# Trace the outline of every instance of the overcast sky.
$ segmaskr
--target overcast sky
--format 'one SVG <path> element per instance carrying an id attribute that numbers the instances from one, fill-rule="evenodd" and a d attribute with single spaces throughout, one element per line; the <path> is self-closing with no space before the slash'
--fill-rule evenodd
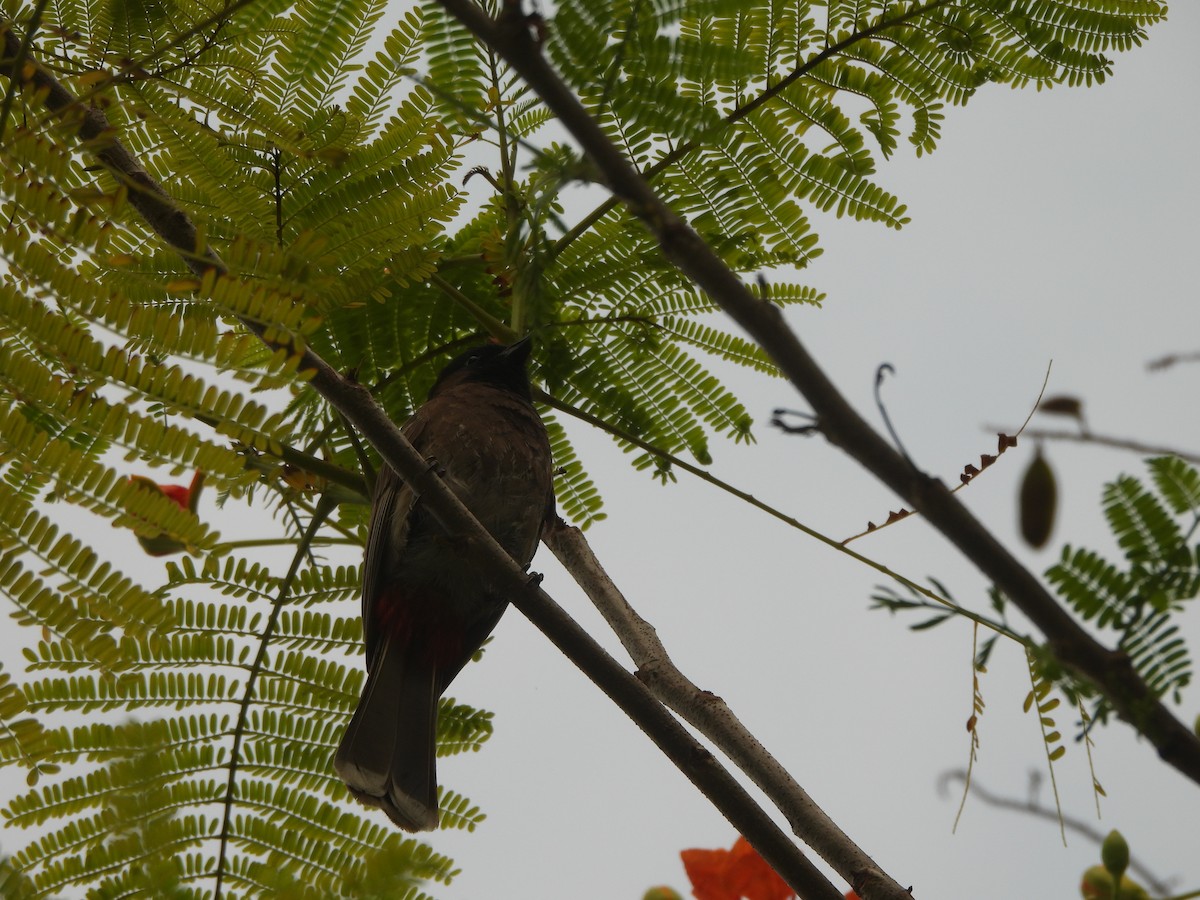
<path id="1" fill-rule="evenodd" d="M 948 480 L 996 444 L 985 423 L 1017 426 L 1029 411 L 1052 358 L 1051 392 L 1081 395 L 1093 430 L 1199 450 L 1195 364 L 1149 374 L 1144 363 L 1169 352 L 1200 350 L 1198 305 L 1200 12 L 1182 2 L 1143 48 L 1117 59 L 1115 76 L 1103 87 L 1042 92 L 988 88 L 965 110 L 950 110 L 938 152 L 919 161 L 903 150 L 878 179 L 907 203 L 913 220 L 902 232 L 824 217 L 816 221 L 826 253 L 803 277 L 829 295 L 824 309 L 793 309 L 789 318 L 807 345 L 860 410 L 876 421 L 870 389 L 880 362 L 897 368 L 884 393 L 892 419 L 916 463 Z M 903 620 L 867 610 L 877 575 L 686 475 L 668 489 L 635 472 L 606 439 L 575 432 L 586 462 L 604 490 L 609 516 L 588 537 L 631 603 L 656 626 L 680 667 L 703 687 L 720 694 L 859 845 L 921 900 L 1068 898 L 1098 850 L 1074 835 L 1064 850 L 1055 827 L 969 802 L 957 835 L 950 834 L 958 796 L 938 796 L 938 773 L 966 765 L 971 697 L 971 630 L 961 623 L 914 635 Z M 479 803 L 490 817 L 476 833 L 435 835 L 431 841 L 464 869 L 452 887 L 431 891 L 450 900 L 571 897 L 581 900 L 633 900 L 662 882 L 688 893 L 678 853 L 686 847 L 730 847 L 736 833 L 634 727 L 515 612 L 508 613 L 481 665 L 467 667 L 450 694 L 496 713 L 496 735 L 483 753 L 442 760 L 441 781 Z M 818 438 L 783 437 L 765 425 L 772 407 L 803 404 L 784 383 L 722 368 L 759 423 L 753 447 L 714 444 L 714 472 L 836 538 L 855 533 L 899 504 L 884 488 Z M 1151 749 L 1119 724 L 1096 733 L 1095 767 L 1108 793 L 1101 830 L 1117 826 L 1160 877 L 1179 876 L 1179 890 L 1200 887 L 1200 788 L 1158 763 Z M 987 705 L 975 778 L 990 790 L 1024 797 L 1030 770 L 1046 770 L 1038 726 L 1020 711 L 1029 679 L 1019 650 L 1001 645 L 981 686 Z M 1046 448 L 1059 477 L 1064 507 L 1052 548 L 1065 538 L 1109 550 L 1097 500 L 1104 481 L 1142 465 L 1129 454 L 1058 444 Z M 854 546 L 914 579 L 935 575 L 964 603 L 983 609 L 985 582 L 942 540 L 914 518 Z M 1014 495 L 1033 445 L 1024 443 L 960 496 L 1039 572 L 1054 556 L 1023 550 L 1016 537 Z M 1095 817 L 1088 770 L 1081 748 L 1072 742 L 1056 773 L 1067 813 Z M 543 547 L 534 563 L 550 593 L 601 636 L 603 625 Z M 1200 644 L 1194 609 L 1184 622 L 1193 650 Z M 1181 716 L 1190 722 L 1199 709 L 1194 692 Z M 237 537 L 237 521 L 217 521 L 226 537 Z"/>

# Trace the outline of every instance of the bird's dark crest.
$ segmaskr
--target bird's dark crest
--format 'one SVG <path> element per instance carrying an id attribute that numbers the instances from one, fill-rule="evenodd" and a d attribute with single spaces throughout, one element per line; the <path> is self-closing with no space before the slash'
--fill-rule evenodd
<path id="1" fill-rule="evenodd" d="M 466 383 L 484 383 L 507 389 L 527 399 L 530 397 L 530 387 L 525 365 L 532 347 L 532 340 L 527 337 L 511 345 L 488 344 L 465 351 L 451 360 L 442 370 L 430 391 L 431 398 L 448 386 Z"/>

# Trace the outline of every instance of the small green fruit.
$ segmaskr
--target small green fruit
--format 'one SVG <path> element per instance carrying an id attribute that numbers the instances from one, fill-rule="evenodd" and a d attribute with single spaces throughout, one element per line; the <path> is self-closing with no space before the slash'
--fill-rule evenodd
<path id="1" fill-rule="evenodd" d="M 1104 840 L 1101 847 L 1101 858 L 1105 868 L 1113 877 L 1114 881 L 1120 883 L 1121 878 L 1129 864 L 1130 852 L 1128 844 L 1120 832 L 1113 829 Z"/>

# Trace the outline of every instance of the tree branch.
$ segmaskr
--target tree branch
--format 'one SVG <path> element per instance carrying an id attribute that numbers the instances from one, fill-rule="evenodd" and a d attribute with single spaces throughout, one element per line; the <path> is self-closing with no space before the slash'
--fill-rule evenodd
<path id="1" fill-rule="evenodd" d="M 1042 806 L 1031 789 L 1030 798 L 1024 801 L 995 794 L 982 788 L 974 778 L 968 780 L 965 771 L 950 771 L 943 774 L 938 781 L 939 792 L 943 792 L 950 781 L 962 781 L 966 784 L 968 792 L 985 804 L 1026 814 L 1049 821 L 1057 825 L 1061 822 L 1065 827 L 1082 835 L 1098 846 L 1102 845 L 1105 835 L 1082 820 L 1063 815 L 1059 809 Z M 1145 881 L 1153 894 L 1164 897 L 1169 893 L 1169 885 L 1156 877 L 1143 863 L 1131 856 L 1128 867 Z"/>
<path id="2" fill-rule="evenodd" d="M 284 347 L 301 358 L 300 371 L 308 377 L 310 386 L 351 422 L 420 496 L 424 506 L 448 532 L 460 535 L 480 570 L 540 630 L 647 734 L 650 738 L 752 844 L 800 896 L 814 900 L 842 900 L 842 895 L 718 762 L 641 684 L 609 655 L 515 563 L 412 446 L 365 387 L 344 379 L 314 352 L 278 340 L 260 323 L 243 320 L 244 325 L 272 348 Z M 5 45 L 0 74 L 42 91 L 47 109 L 75 126 L 86 148 L 120 181 L 130 186 L 130 202 L 151 228 L 179 252 L 187 265 L 200 277 L 229 272 L 213 249 L 200 245 L 195 225 L 120 142 L 101 110 L 84 107 L 49 72 L 29 58 L 19 70 L 14 65 L 21 47 L 7 20 L 0 19 Z"/>
<path id="3" fill-rule="evenodd" d="M 894 883 L 831 819 L 734 714 L 722 698 L 693 684 L 674 664 L 652 625 L 633 609 L 605 571 L 580 530 L 559 519 L 543 535 L 544 542 L 590 597 L 635 663 L 637 677 L 660 700 L 708 738 L 762 790 L 787 819 L 794 832 L 854 886 L 856 892 L 866 897 L 887 896 Z M 909 898 L 909 894 L 903 890 L 898 896 Z"/>
<path id="4" fill-rule="evenodd" d="M 505 0 L 500 17 L 493 19 L 471 0 L 438 0 L 444 8 L 482 41 L 497 50 L 537 93 L 603 174 L 608 186 L 656 238 L 664 255 L 716 302 L 755 339 L 810 404 L 827 439 L 853 457 L 925 517 L 1012 600 L 1045 635 L 1050 650 L 1061 663 L 1099 686 L 1120 715 L 1154 744 L 1161 758 L 1200 785 L 1200 739 L 1169 711 L 1135 672 L 1127 654 L 1106 648 L 1091 637 L 1024 566 L 952 495 L 943 483 L 918 470 L 882 438 L 851 407 L 786 324 L 779 308 L 753 294 L 696 232 L 657 196 L 644 177 L 632 166 L 543 57 L 520 8 L 520 0 Z"/>
<path id="5" fill-rule="evenodd" d="M 534 395 L 536 400 L 635 446 L 756 508 L 782 523 L 874 570 L 916 593 L 992 631 L 1002 634 L 1020 643 L 1028 643 L 1011 630 L 997 627 L 997 623 L 970 610 L 897 572 L 876 560 L 850 548 L 847 541 L 838 541 L 809 526 L 751 494 L 717 477 L 710 472 L 670 453 L 579 408 L 535 388 Z"/>
<path id="6" fill-rule="evenodd" d="M 729 112 L 720 123 L 699 136 L 672 148 L 647 169 L 645 177 L 649 180 L 706 143 L 714 131 L 738 122 L 771 100 L 800 79 L 828 60 L 844 52 L 858 42 L 874 37 L 890 29 L 904 26 L 912 20 L 943 7 L 949 6 L 952 0 L 932 0 L 924 5 L 911 8 L 892 19 L 884 18 L 869 27 L 855 31 L 840 41 L 829 45 L 742 105 Z M 551 255 L 556 256 L 612 210 L 617 204 L 616 198 L 610 198 L 600 204 L 559 239 L 552 249 Z"/>
<path id="7" fill-rule="evenodd" d="M 1025 437 L 1035 440 L 1063 441 L 1089 444 L 1127 451 L 1149 456 L 1174 456 L 1200 466 L 1200 454 L 1190 451 L 1184 451 L 1174 448 L 1151 445 L 1125 438 L 1097 434 L 1087 431 L 1032 429 L 1025 431 Z"/>

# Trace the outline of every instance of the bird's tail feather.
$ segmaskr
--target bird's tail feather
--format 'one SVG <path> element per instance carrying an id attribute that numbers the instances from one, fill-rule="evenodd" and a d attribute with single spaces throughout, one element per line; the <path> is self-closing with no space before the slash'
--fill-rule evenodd
<path id="1" fill-rule="evenodd" d="M 392 821 L 408 832 L 430 830 L 438 826 L 435 761 L 435 744 L 437 701 L 437 668 L 387 641 L 369 673 L 363 695 L 334 757 L 334 769 L 356 797 L 367 804 L 381 807 Z"/>

